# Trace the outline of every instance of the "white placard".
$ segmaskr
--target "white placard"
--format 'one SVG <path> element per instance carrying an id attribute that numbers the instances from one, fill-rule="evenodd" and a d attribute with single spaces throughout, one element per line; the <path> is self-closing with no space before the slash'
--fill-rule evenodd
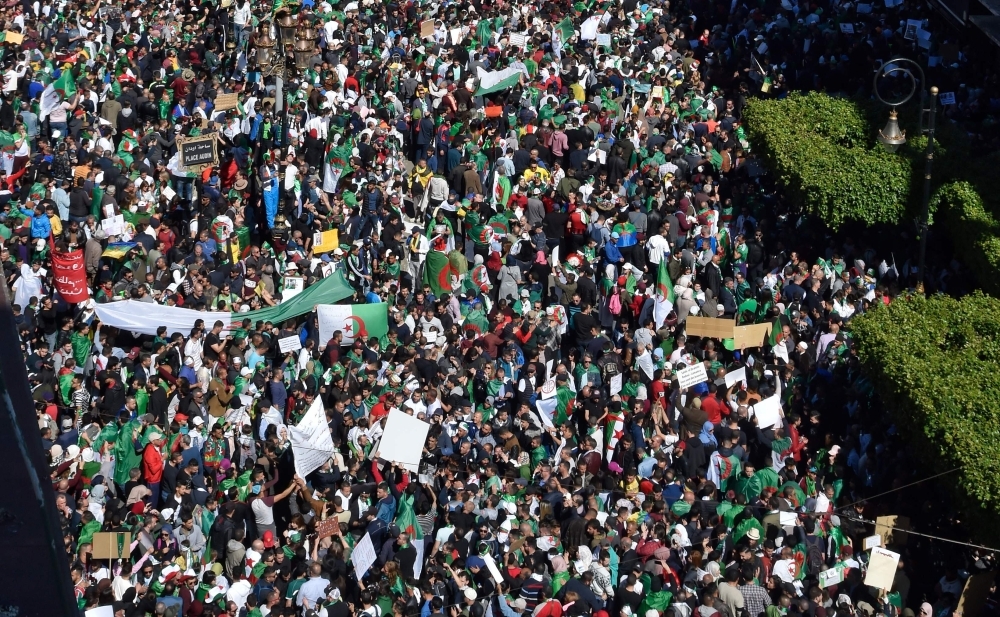
<path id="1" fill-rule="evenodd" d="M 863 545 L 865 550 L 870 550 L 874 548 L 882 546 L 882 538 L 880 534 L 875 534 L 864 539 Z"/>
<path id="2" fill-rule="evenodd" d="M 875 547 L 871 549 L 870 560 L 864 584 L 881 589 L 888 590 L 892 587 L 896 573 L 900 554 L 880 547 Z"/>
<path id="3" fill-rule="evenodd" d="M 418 468 L 427 434 L 430 427 L 428 423 L 397 409 L 393 409 L 389 413 L 379 446 L 379 456 L 388 461 L 399 464 L 409 471 L 416 473 Z"/>
<path id="4" fill-rule="evenodd" d="M 621 372 L 611 378 L 610 383 L 610 395 L 613 396 L 621 392 L 623 384 L 623 376 Z"/>
<path id="5" fill-rule="evenodd" d="M 125 230 L 125 223 L 123 215 L 119 215 L 101 220 L 101 226 L 106 235 L 110 236 L 123 234 Z"/>
<path id="6" fill-rule="evenodd" d="M 287 353 L 299 350 L 303 347 L 300 340 L 297 335 L 293 335 L 278 340 L 280 353 Z"/>
<path id="7" fill-rule="evenodd" d="M 758 419 L 758 427 L 763 430 L 778 425 L 781 421 L 781 406 L 779 398 L 776 394 L 761 401 L 753 406 L 754 413 Z"/>
<path id="8" fill-rule="evenodd" d="M 99 607 L 85 611 L 85 617 L 114 617 L 114 608 L 109 605 Z"/>
<path id="9" fill-rule="evenodd" d="M 731 372 L 728 372 L 725 376 L 725 384 L 727 389 L 732 387 L 735 383 L 741 382 L 745 385 L 747 384 L 746 369 L 744 366 L 739 369 Z"/>
<path id="10" fill-rule="evenodd" d="M 781 359 L 786 365 L 789 361 L 789 358 L 786 346 L 783 342 L 779 342 L 773 349 L 774 354 L 776 358 Z"/>
<path id="11" fill-rule="evenodd" d="M 527 36 L 523 34 L 515 34 L 513 33 L 509 35 L 508 39 L 510 46 L 522 48 L 522 50 L 525 46 L 527 41 Z"/>
<path id="12" fill-rule="evenodd" d="M 459 28 L 452 28 L 449 32 L 452 44 L 457 45 L 462 41 L 463 30 L 460 26 Z"/>
<path id="13" fill-rule="evenodd" d="M 680 388 L 689 388 L 695 385 L 699 384 L 708 380 L 707 372 L 703 363 L 698 361 L 698 363 L 683 369 L 677 372 L 678 383 Z"/>
<path id="14" fill-rule="evenodd" d="M 293 276 L 286 276 L 284 279 L 284 287 L 282 293 L 282 302 L 286 301 L 300 294 L 304 289 L 305 285 L 305 281 L 303 277 Z"/>
<path id="15" fill-rule="evenodd" d="M 788 526 L 793 526 L 796 524 L 797 516 L 796 512 L 779 512 L 779 525 L 783 527 Z"/>
<path id="16" fill-rule="evenodd" d="M 819 588 L 825 588 L 834 585 L 836 585 L 843 581 L 843 577 L 844 569 L 841 567 L 835 567 L 819 573 Z"/>
<path id="17" fill-rule="evenodd" d="M 541 389 L 541 400 L 547 400 L 556 396 L 557 387 L 555 378 L 553 377 L 546 380 Z"/>
<path id="18" fill-rule="evenodd" d="M 486 568 L 499 586 L 504 584 L 504 579 L 493 558 L 490 554 L 480 556 L 486 564 Z"/>
<path id="19" fill-rule="evenodd" d="M 416 556 L 414 563 L 414 579 L 420 580 L 419 579 L 422 573 L 425 549 L 425 544 L 424 539 L 411 539 L 413 545 L 415 550 Z"/>
<path id="20" fill-rule="evenodd" d="M 288 428 L 294 458 L 295 470 L 298 475 L 304 479 L 313 471 L 321 467 L 325 462 L 331 458 L 334 447 L 324 408 L 321 400 L 318 396 L 297 425 Z"/>
<path id="21" fill-rule="evenodd" d="M 176 192 L 168 186 L 161 189 L 161 195 L 167 199 L 168 203 L 171 202 L 176 195 Z"/>
<path id="22" fill-rule="evenodd" d="M 841 23 L 840 28 L 841 32 L 847 34 L 854 34 L 854 28 L 852 23 Z"/>
<path id="23" fill-rule="evenodd" d="M 947 92 L 939 94 L 939 100 L 942 106 L 953 105 L 956 103 L 955 92 Z"/>
<path id="24" fill-rule="evenodd" d="M 363 580 L 364 576 L 374 563 L 376 562 L 377 556 L 370 534 L 366 533 L 362 540 L 357 543 L 351 555 L 351 559 L 354 565 L 356 576 L 359 582 Z"/>
<path id="25" fill-rule="evenodd" d="M 610 33 L 598 33 L 596 39 L 597 45 L 600 46 L 610 47 L 612 43 L 612 39 Z"/>

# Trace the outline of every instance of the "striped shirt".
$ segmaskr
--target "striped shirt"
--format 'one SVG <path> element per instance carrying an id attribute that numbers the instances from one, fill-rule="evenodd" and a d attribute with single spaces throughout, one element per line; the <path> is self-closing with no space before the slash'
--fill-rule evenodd
<path id="1" fill-rule="evenodd" d="M 756 617 L 765 611 L 766 607 L 772 604 L 770 596 L 764 588 L 753 583 L 739 586 L 738 588 L 744 599 L 744 604 L 748 614 L 752 617 Z"/>

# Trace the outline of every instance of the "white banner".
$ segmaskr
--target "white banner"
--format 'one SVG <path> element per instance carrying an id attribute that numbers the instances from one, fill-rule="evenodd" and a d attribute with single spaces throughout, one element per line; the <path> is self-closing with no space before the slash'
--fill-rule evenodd
<path id="1" fill-rule="evenodd" d="M 317 397 L 297 426 L 288 427 L 294 458 L 295 470 L 298 475 L 304 479 L 309 474 L 323 465 L 332 455 L 334 447 L 321 398 Z"/>
<path id="2" fill-rule="evenodd" d="M 159 326 L 166 326 L 168 334 L 179 333 L 188 338 L 197 319 L 204 320 L 207 329 L 211 329 L 216 321 L 223 321 L 225 331 L 231 328 L 232 319 L 230 312 L 205 312 L 177 307 L 172 307 L 132 300 L 127 300 L 95 305 L 95 311 L 102 324 L 141 334 L 156 335 Z"/>

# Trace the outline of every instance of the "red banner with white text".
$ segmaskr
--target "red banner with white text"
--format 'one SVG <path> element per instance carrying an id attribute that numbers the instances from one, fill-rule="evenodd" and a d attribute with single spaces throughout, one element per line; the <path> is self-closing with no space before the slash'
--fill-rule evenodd
<path id="1" fill-rule="evenodd" d="M 63 252 L 53 251 L 51 255 L 55 288 L 67 302 L 76 303 L 88 300 L 90 296 L 86 275 L 84 260 L 84 251 L 79 250 L 71 252 Z"/>

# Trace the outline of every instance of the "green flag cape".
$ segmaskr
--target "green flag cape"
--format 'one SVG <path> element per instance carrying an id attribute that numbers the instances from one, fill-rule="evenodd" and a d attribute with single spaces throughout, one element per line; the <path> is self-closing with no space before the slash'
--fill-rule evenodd
<path id="1" fill-rule="evenodd" d="M 114 481 L 122 487 L 129 479 L 129 471 L 138 466 L 141 460 L 141 455 L 135 452 L 132 436 L 135 429 L 141 426 L 141 422 L 136 419 L 124 425 L 118 433 L 113 450 L 115 461 Z"/>
<path id="2" fill-rule="evenodd" d="M 414 496 L 404 494 L 400 499 L 397 508 L 397 515 L 395 521 L 398 528 L 403 532 L 409 534 L 411 540 L 422 540 L 424 535 L 416 517 L 413 506 Z"/>

